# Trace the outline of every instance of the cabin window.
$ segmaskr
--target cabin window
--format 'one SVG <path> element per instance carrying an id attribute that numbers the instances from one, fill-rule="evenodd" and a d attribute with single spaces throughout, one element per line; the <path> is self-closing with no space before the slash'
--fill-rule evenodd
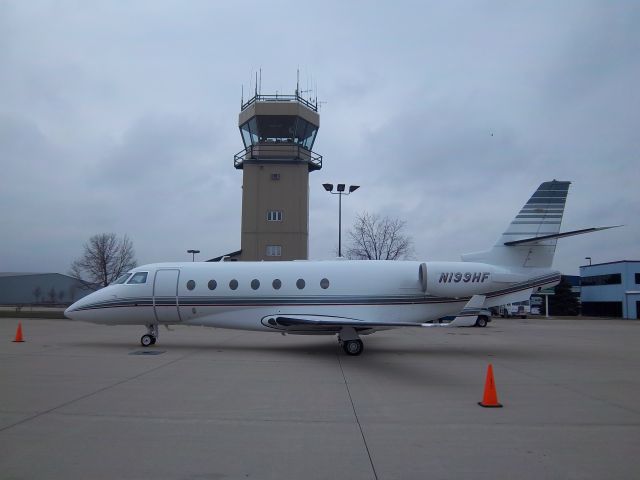
<path id="1" fill-rule="evenodd" d="M 282 284 L 281 280 L 277 279 L 274 279 L 272 283 L 272 285 L 275 290 L 279 290 L 281 288 Z"/>
<path id="2" fill-rule="evenodd" d="M 208 289 L 211 290 L 215 290 L 217 287 L 217 282 L 214 280 L 210 280 L 208 283 Z"/>
<path id="3" fill-rule="evenodd" d="M 142 284 L 146 283 L 148 273 L 146 272 L 136 272 L 127 283 L 128 284 Z"/>
<path id="4" fill-rule="evenodd" d="M 129 272 L 121 276 L 111 283 L 112 284 L 124 284 L 131 274 L 131 272 Z"/>
<path id="5" fill-rule="evenodd" d="M 251 282 L 251 287 L 253 290 L 257 290 L 260 286 L 260 283 L 258 279 L 253 279 Z"/>
<path id="6" fill-rule="evenodd" d="M 304 279 L 298 279 L 296 283 L 297 288 L 300 289 L 304 289 L 306 284 L 305 283 Z"/>
<path id="7" fill-rule="evenodd" d="M 326 289 L 329 287 L 330 283 L 328 279 L 327 278 L 323 278 L 320 283 L 320 285 L 322 289 Z"/>
<path id="8" fill-rule="evenodd" d="M 229 284 L 229 288 L 232 290 L 236 290 L 238 287 L 238 282 L 236 279 L 232 279 Z"/>
<path id="9" fill-rule="evenodd" d="M 194 290 L 196 285 L 195 281 L 193 280 L 189 280 L 186 285 L 187 289 L 190 290 Z"/>

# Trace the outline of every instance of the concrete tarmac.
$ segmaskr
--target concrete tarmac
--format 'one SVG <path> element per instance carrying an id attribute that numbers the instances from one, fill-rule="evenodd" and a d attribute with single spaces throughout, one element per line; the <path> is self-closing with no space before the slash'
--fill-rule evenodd
<path id="1" fill-rule="evenodd" d="M 494 320 L 486 329 L 399 329 L 363 337 L 366 349 L 361 357 L 346 357 L 333 337 L 308 337 L 178 326 L 171 333 L 162 328 L 158 344 L 146 350 L 138 345 L 143 327 L 109 327 L 58 320 L 22 320 L 25 343 L 12 343 L 18 320 L 1 319 L 0 334 L 0 478 L 19 479 L 139 479 L 319 479 L 330 478 L 369 479 L 640 479 L 640 322 L 631 320 Z M 482 399 L 487 364 L 492 362 L 501 409 L 484 409 L 476 404 Z"/>

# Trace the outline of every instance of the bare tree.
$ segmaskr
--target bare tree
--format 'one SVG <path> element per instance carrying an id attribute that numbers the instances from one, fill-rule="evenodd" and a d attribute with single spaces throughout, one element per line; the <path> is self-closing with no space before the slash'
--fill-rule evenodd
<path id="1" fill-rule="evenodd" d="M 406 222 L 365 212 L 358 215 L 353 227 L 348 233 L 348 243 L 346 255 L 350 259 L 373 260 L 397 260 L 409 258 L 413 254 L 412 239 L 403 232 Z"/>
<path id="2" fill-rule="evenodd" d="M 125 235 L 121 240 L 113 233 L 103 233 L 92 236 L 84 246 L 84 252 L 81 258 L 74 261 L 71 266 L 70 274 L 85 283 L 92 283 L 106 286 L 126 272 L 137 265 L 132 241 Z"/>
<path id="3" fill-rule="evenodd" d="M 42 290 L 40 286 L 38 286 L 33 290 L 33 294 L 36 300 L 36 303 L 40 302 L 39 301 L 39 299 L 42 294 Z"/>

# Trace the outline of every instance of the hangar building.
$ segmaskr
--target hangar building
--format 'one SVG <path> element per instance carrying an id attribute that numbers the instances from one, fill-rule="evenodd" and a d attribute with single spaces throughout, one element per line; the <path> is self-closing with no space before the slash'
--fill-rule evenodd
<path id="1" fill-rule="evenodd" d="M 0 272 L 0 305 L 32 305 L 36 304 L 55 305 L 70 304 L 96 290 L 97 286 L 84 282 L 69 276 L 57 273 L 14 273 L 10 272 L 4 273 Z"/>
<path id="2" fill-rule="evenodd" d="M 640 319 L 640 261 L 621 260 L 620 261 L 580 266 L 582 315 L 601 316 L 606 316 L 631 319 Z"/>

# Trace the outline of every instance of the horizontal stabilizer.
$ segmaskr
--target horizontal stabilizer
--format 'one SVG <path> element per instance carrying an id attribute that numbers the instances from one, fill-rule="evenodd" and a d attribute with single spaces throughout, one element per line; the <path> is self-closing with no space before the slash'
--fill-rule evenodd
<path id="1" fill-rule="evenodd" d="M 504 245 L 507 246 L 526 245 L 535 244 L 541 241 L 566 237 L 583 234 L 590 233 L 603 230 L 620 227 L 624 225 L 618 225 L 614 226 L 600 227 L 595 227 L 584 229 L 577 230 L 534 237 L 505 242 Z"/>

